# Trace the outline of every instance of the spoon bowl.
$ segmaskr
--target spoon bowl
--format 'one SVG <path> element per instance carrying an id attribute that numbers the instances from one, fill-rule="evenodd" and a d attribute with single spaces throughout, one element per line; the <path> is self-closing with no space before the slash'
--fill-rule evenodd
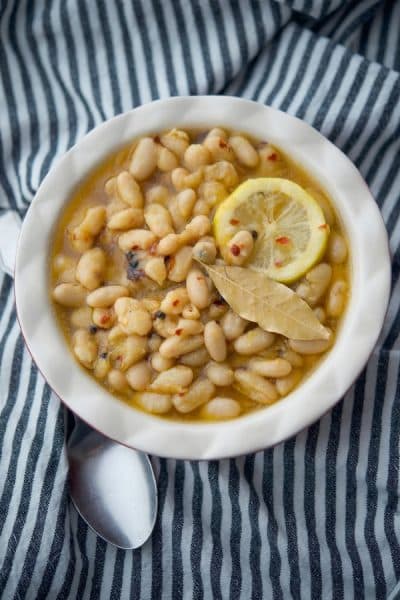
<path id="1" fill-rule="evenodd" d="M 94 531 L 106 541 L 122 549 L 134 549 L 142 546 L 152 533 L 157 513 L 157 488 L 152 466 L 147 455 L 112 441 L 91 428 L 75 417 L 75 425 L 67 443 L 69 462 L 70 495 L 75 506 L 81 516 Z"/>

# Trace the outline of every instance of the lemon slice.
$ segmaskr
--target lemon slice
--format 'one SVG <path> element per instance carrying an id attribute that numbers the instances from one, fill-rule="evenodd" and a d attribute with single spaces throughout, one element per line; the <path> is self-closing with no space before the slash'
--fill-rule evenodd
<path id="1" fill-rule="evenodd" d="M 255 239 L 254 249 L 246 265 L 263 272 L 272 279 L 289 284 L 303 275 L 322 257 L 325 250 L 330 228 L 326 223 L 323 212 L 315 199 L 297 184 L 289 180 L 280 178 L 257 178 L 248 180 L 240 185 L 229 197 L 220 204 L 215 214 L 213 222 L 214 236 L 223 256 L 226 257 L 229 250 L 229 242 L 235 233 L 244 229 L 250 231 Z"/>

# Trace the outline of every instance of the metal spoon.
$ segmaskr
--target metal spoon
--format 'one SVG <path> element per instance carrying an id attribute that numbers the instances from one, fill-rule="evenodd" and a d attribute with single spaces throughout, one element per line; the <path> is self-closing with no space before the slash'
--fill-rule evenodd
<path id="1" fill-rule="evenodd" d="M 69 462 L 70 494 L 76 509 L 89 526 L 103 539 L 122 549 L 132 549 L 140 547 L 151 535 L 155 522 L 157 510 L 157 489 L 154 475 L 150 461 L 147 455 L 114 442 L 94 430 L 74 416 L 75 424 L 67 443 Z"/>

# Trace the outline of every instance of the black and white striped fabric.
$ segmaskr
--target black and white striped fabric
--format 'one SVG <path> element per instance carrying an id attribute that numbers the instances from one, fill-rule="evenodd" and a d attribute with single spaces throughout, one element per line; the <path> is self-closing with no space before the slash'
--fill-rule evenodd
<path id="1" fill-rule="evenodd" d="M 387 224 L 393 258 L 393 290 L 384 330 L 363 374 L 335 408 L 314 425 L 276 448 L 233 460 L 196 463 L 153 458 L 159 489 L 159 513 L 153 536 L 140 551 L 120 551 L 102 541 L 81 521 L 68 499 L 63 409 L 36 370 L 23 343 L 16 319 L 11 277 L 0 274 L 0 597 L 6 599 L 240 599 L 400 599 L 400 509 L 399 502 L 400 376 L 400 0 L 153 0 L 0 0 L 0 212 L 15 210 L 22 218 L 41 180 L 57 158 L 92 127 L 115 114 L 155 98 L 179 94 L 221 93 L 248 97 L 281 109 L 308 121 L 347 153 L 365 176 Z"/>

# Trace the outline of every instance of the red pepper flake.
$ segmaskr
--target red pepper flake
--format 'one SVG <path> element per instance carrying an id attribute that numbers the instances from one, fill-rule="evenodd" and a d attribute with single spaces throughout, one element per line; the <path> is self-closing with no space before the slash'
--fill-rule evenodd
<path id="1" fill-rule="evenodd" d="M 178 392 L 179 397 L 180 396 L 184 396 L 185 392 Z"/>
<path id="2" fill-rule="evenodd" d="M 149 254 L 153 256 L 157 253 L 157 248 L 158 242 L 154 242 L 150 247 L 149 250 Z"/>
<path id="3" fill-rule="evenodd" d="M 282 267 L 283 263 L 281 260 L 275 260 L 274 263 L 275 266 L 279 268 L 280 267 Z"/>
<path id="4" fill-rule="evenodd" d="M 109 320 L 109 316 L 107 315 L 103 315 L 100 319 L 101 324 L 106 324 Z"/>
<path id="5" fill-rule="evenodd" d="M 219 147 L 222 148 L 226 148 L 228 145 L 226 141 L 221 138 L 219 141 Z"/>
<path id="6" fill-rule="evenodd" d="M 119 354 L 116 358 L 117 361 L 120 361 L 122 358 L 121 354 L 120 356 Z"/>
<path id="7" fill-rule="evenodd" d="M 239 256 L 240 254 L 240 247 L 238 245 L 234 244 L 233 244 L 230 249 L 231 253 L 235 256 Z"/>
<path id="8" fill-rule="evenodd" d="M 202 281 L 203 279 L 203 277 L 202 276 L 198 276 L 195 278 L 199 281 Z"/>
<path id="9" fill-rule="evenodd" d="M 290 239 L 288 237 L 284 236 L 281 236 L 277 238 L 276 237 L 275 242 L 282 245 L 286 245 L 290 243 Z"/>
<path id="10" fill-rule="evenodd" d="M 175 334 L 179 336 L 180 336 L 183 331 L 183 329 L 182 328 L 178 328 L 177 330 L 176 328 Z"/>
<path id="11" fill-rule="evenodd" d="M 241 222 L 237 219 L 231 219 L 230 222 L 231 225 L 237 225 Z"/>
<path id="12" fill-rule="evenodd" d="M 328 224 L 326 223 L 320 225 L 319 224 L 318 229 L 325 230 L 328 228 Z"/>
<path id="13" fill-rule="evenodd" d="M 180 302 L 180 301 L 181 300 L 177 299 L 173 301 L 172 304 L 173 306 L 177 306 Z"/>
<path id="14" fill-rule="evenodd" d="M 271 161 L 275 161 L 279 158 L 278 157 L 276 153 L 272 153 L 267 156 L 267 159 Z"/>
<path id="15" fill-rule="evenodd" d="M 131 248 L 132 251 L 139 249 L 139 246 L 137 245 L 133 245 Z"/>
<path id="16" fill-rule="evenodd" d="M 217 306 L 221 306 L 225 305 L 225 301 L 221 298 L 222 299 L 218 299 L 213 302 L 213 304 Z"/>
<path id="17" fill-rule="evenodd" d="M 161 141 L 159 136 L 158 135 L 153 138 L 155 143 L 160 143 L 160 141 Z"/>

